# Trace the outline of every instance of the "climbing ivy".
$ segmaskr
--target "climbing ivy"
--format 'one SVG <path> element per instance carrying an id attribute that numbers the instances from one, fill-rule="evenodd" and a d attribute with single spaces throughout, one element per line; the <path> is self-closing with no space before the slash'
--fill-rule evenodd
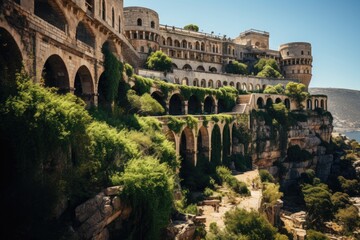
<path id="1" fill-rule="evenodd" d="M 176 133 L 180 133 L 180 132 L 185 125 L 186 125 L 186 121 L 182 119 L 176 117 L 170 116 L 168 116 L 167 120 L 167 124 L 170 130 L 174 131 Z"/>

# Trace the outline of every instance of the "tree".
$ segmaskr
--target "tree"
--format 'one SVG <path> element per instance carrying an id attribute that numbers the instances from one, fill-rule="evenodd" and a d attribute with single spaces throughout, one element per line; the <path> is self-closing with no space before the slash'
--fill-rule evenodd
<path id="1" fill-rule="evenodd" d="M 286 85 L 285 94 L 286 95 L 297 103 L 297 107 L 299 108 L 303 108 L 302 102 L 309 97 L 309 93 L 307 92 L 306 91 L 306 87 L 304 84 L 292 82 L 290 82 Z"/>
<path id="2" fill-rule="evenodd" d="M 349 233 L 355 230 L 359 225 L 360 221 L 359 213 L 358 208 L 352 205 L 348 207 L 343 209 L 340 209 L 336 215 L 335 216 L 338 222 L 343 226 L 344 230 L 344 232 Z"/>
<path id="3" fill-rule="evenodd" d="M 227 73 L 238 74 L 247 74 L 247 65 L 243 63 L 239 63 L 238 61 L 231 61 L 230 63 L 226 65 L 225 70 Z"/>
<path id="4" fill-rule="evenodd" d="M 327 236 L 320 232 L 318 232 L 314 230 L 308 230 L 307 232 L 306 239 L 309 240 L 329 240 L 329 238 Z"/>
<path id="5" fill-rule="evenodd" d="M 255 240 L 262 240 L 266 239 L 270 240 L 274 239 L 276 234 L 276 230 L 267 220 L 264 216 L 259 213 L 255 211 L 251 211 L 249 212 L 243 209 L 236 208 L 235 210 L 229 211 L 225 214 L 225 220 L 224 220 L 226 227 L 226 232 L 241 235 L 245 235 L 248 239 Z"/>
<path id="6" fill-rule="evenodd" d="M 154 115 L 161 114 L 165 111 L 164 109 L 159 102 L 158 102 L 153 98 L 152 98 L 150 94 L 146 93 L 140 96 L 138 96 L 134 90 L 129 90 L 127 94 L 127 97 L 131 107 L 130 111 L 138 113 L 144 115 Z"/>
<path id="7" fill-rule="evenodd" d="M 280 78 L 284 77 L 279 73 L 281 72 L 279 72 L 269 65 L 265 65 L 265 66 L 262 71 L 260 71 L 257 75 L 258 77 L 273 78 Z"/>
<path id="8" fill-rule="evenodd" d="M 340 176 L 339 175 L 338 180 L 341 185 L 341 187 L 343 191 L 351 196 L 353 196 L 357 195 L 359 186 L 359 182 L 355 179 L 347 179 L 342 176 Z"/>
<path id="9" fill-rule="evenodd" d="M 347 208 L 345 207 L 351 204 L 349 197 L 349 195 L 345 193 L 341 192 L 336 192 L 331 196 L 331 200 L 333 205 L 333 212 L 335 212 L 335 213 L 340 209 Z"/>
<path id="10" fill-rule="evenodd" d="M 197 32 L 199 31 L 199 27 L 197 25 L 193 24 L 189 24 L 185 26 L 184 27 L 185 30 L 189 30 Z"/>
<path id="11" fill-rule="evenodd" d="M 274 183 L 275 181 L 274 177 L 270 174 L 268 170 L 262 169 L 260 169 L 259 172 L 260 178 L 262 183 L 267 182 Z"/>
<path id="12" fill-rule="evenodd" d="M 285 91 L 282 85 L 280 84 L 278 84 L 273 86 L 271 85 L 267 85 L 264 91 L 264 93 L 271 94 L 284 94 L 285 92 Z"/>
<path id="13" fill-rule="evenodd" d="M 274 206 L 279 199 L 283 196 L 283 193 L 279 191 L 280 185 L 272 183 L 265 183 L 264 185 L 263 196 L 263 200 L 266 205 L 266 207 L 273 206 Z"/>
<path id="14" fill-rule="evenodd" d="M 149 69 L 158 71 L 162 71 L 167 72 L 171 70 L 172 66 L 172 62 L 171 58 L 161 51 L 157 51 L 152 53 L 151 53 L 146 62 L 146 67 Z"/>
<path id="15" fill-rule="evenodd" d="M 318 228 L 322 226 L 325 221 L 331 220 L 333 214 L 332 213 L 333 206 L 331 200 L 331 195 L 328 189 L 323 185 L 318 185 L 314 186 L 307 184 L 302 188 L 302 191 L 306 205 L 307 211 L 308 212 L 307 217 L 307 221 L 310 227 Z"/>

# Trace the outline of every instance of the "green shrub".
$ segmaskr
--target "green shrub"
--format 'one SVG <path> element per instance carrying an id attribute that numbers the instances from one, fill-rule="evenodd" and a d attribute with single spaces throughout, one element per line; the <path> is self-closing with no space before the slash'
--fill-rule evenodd
<path id="1" fill-rule="evenodd" d="M 306 240 L 329 240 L 329 238 L 324 234 L 320 232 L 318 232 L 314 230 L 311 229 L 307 231 Z"/>
<path id="2" fill-rule="evenodd" d="M 134 69 L 133 68 L 130 64 L 126 63 L 125 62 L 125 67 L 124 65 L 126 74 L 128 77 L 132 77 L 134 73 Z"/>
<path id="3" fill-rule="evenodd" d="M 214 191 L 211 189 L 207 187 L 206 187 L 203 193 L 204 197 L 209 197 L 213 195 Z"/>
<path id="4" fill-rule="evenodd" d="M 250 192 L 247 187 L 246 184 L 242 182 L 237 180 L 233 175 L 232 177 L 231 171 L 226 167 L 222 166 L 218 166 L 216 169 L 216 172 L 219 178 L 222 183 L 227 183 L 231 189 L 235 191 L 237 193 L 243 195 L 250 195 Z"/>
<path id="5" fill-rule="evenodd" d="M 274 177 L 266 170 L 264 169 L 260 169 L 259 172 L 260 178 L 262 183 L 267 182 L 274 183 L 275 181 Z"/>

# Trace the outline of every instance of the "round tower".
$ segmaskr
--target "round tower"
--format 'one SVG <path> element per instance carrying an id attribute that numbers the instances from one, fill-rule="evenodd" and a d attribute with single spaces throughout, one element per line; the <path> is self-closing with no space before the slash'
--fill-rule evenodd
<path id="1" fill-rule="evenodd" d="M 293 43 L 288 43 L 280 45 L 281 65 L 283 73 L 287 78 L 291 78 L 298 79 L 301 83 L 305 84 L 308 89 L 312 76 L 312 59 L 311 44 L 304 42 L 291 42 Z"/>
<path id="2" fill-rule="evenodd" d="M 158 13 L 153 10 L 147 8 L 141 7 L 124 7 L 125 29 L 125 34 L 126 36 L 134 47 L 139 53 L 142 59 L 145 61 L 149 53 L 149 52 L 159 50 L 159 36 L 160 38 L 159 29 L 159 18 Z"/>

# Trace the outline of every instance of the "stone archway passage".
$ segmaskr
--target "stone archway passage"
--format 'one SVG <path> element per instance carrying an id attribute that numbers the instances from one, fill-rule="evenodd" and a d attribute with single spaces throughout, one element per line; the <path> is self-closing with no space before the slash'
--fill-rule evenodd
<path id="1" fill-rule="evenodd" d="M 162 95 L 162 93 L 158 92 L 153 92 L 151 95 L 152 98 L 154 99 L 164 108 L 165 112 L 167 112 L 166 105 L 164 98 Z"/>
<path id="2" fill-rule="evenodd" d="M 230 167 L 231 158 L 230 149 L 231 144 L 230 141 L 230 131 L 228 123 L 227 125 L 226 123 L 223 130 L 223 134 L 222 155 L 222 161 L 223 165 Z"/>
<path id="3" fill-rule="evenodd" d="M 262 109 L 264 106 L 264 102 L 263 98 L 259 97 L 257 100 L 257 105 L 258 109 Z"/>
<path id="4" fill-rule="evenodd" d="M 169 114 L 172 115 L 180 115 L 184 114 L 183 107 L 183 101 L 181 96 L 179 95 L 181 94 L 175 94 L 170 98 L 169 105 Z"/>
<path id="5" fill-rule="evenodd" d="M 90 29 L 88 25 L 80 21 L 76 29 L 76 39 L 84 43 L 93 48 L 95 48 L 95 38 Z"/>
<path id="6" fill-rule="evenodd" d="M 67 93 L 70 91 L 69 77 L 67 69 L 65 64 L 61 57 L 57 55 L 51 55 L 47 60 L 44 65 L 43 71 L 42 72 L 42 76 L 45 82 L 45 86 L 48 87 L 54 87 L 58 89 L 58 93 L 62 94 Z"/>
<path id="7" fill-rule="evenodd" d="M 44 0 L 35 0 L 34 2 L 35 10 L 34 8 L 35 15 L 36 15 L 47 22 L 59 29 L 65 32 L 67 23 L 66 19 L 62 11 L 61 12 L 61 7 L 56 4 L 56 1 Z"/>
<path id="8" fill-rule="evenodd" d="M 204 105 L 204 114 L 214 114 L 215 112 L 215 103 L 214 99 L 210 96 L 208 96 L 205 98 Z"/>
<path id="9" fill-rule="evenodd" d="M 15 74 L 21 70 L 22 64 L 22 56 L 19 48 L 16 42 L 9 32 L 2 28 L 0 28 L 0 102 L 4 98 L 9 94 L 11 94 L 11 91 L 15 89 Z"/>
<path id="10" fill-rule="evenodd" d="M 221 134 L 219 126 L 216 124 L 213 129 L 212 131 L 211 138 L 211 165 L 212 165 L 214 169 L 214 171 L 216 166 L 221 165 L 222 149 Z"/>
<path id="11" fill-rule="evenodd" d="M 200 108 L 202 108 L 200 100 L 194 95 L 193 95 L 189 98 L 188 103 L 188 114 L 200 114 L 202 113 L 202 109 Z"/>
<path id="12" fill-rule="evenodd" d="M 180 143 L 181 166 L 179 175 L 182 180 L 183 178 L 182 184 L 192 189 L 196 189 L 196 184 L 194 178 L 194 171 L 195 167 L 194 156 L 194 137 L 191 130 L 187 126 L 182 132 L 181 134 Z"/>
<path id="13" fill-rule="evenodd" d="M 93 79 L 89 70 L 86 66 L 81 66 L 78 70 L 75 77 L 74 92 L 74 94 L 85 101 L 88 106 L 90 106 L 94 104 L 94 92 Z"/>

